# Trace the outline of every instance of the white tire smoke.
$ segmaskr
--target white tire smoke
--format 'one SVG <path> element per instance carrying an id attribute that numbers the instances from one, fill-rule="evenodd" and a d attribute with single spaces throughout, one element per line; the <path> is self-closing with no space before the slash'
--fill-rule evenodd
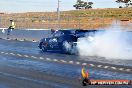
<path id="1" fill-rule="evenodd" d="M 118 30 L 119 31 L 113 30 L 108 30 L 104 31 L 98 32 L 93 36 L 87 36 L 83 38 L 78 39 L 77 50 L 78 48 L 79 54 L 79 55 L 84 56 L 95 56 L 108 58 L 119 59 L 132 59 L 132 41 L 131 43 L 132 37 L 132 31 L 131 33 L 129 32 Z"/>

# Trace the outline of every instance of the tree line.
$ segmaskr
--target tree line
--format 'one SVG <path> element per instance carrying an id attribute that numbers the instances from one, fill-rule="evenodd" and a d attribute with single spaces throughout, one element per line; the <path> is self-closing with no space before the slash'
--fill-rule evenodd
<path id="1" fill-rule="evenodd" d="M 81 0 L 77 0 L 75 5 L 72 6 L 76 9 L 91 9 L 93 4 L 95 3 L 87 1 Z M 132 1 L 130 0 L 116 0 L 115 2 L 119 4 L 119 8 L 126 8 L 130 6 L 132 6 Z M 125 6 L 122 6 L 124 5 L 125 3 Z M 123 5 L 121 5 L 122 3 Z"/>
<path id="2" fill-rule="evenodd" d="M 125 4 L 125 8 L 130 7 L 128 6 L 132 6 L 132 1 L 130 0 L 117 0 L 114 2 L 119 3 L 119 8 L 123 8 L 123 5 L 122 7 L 121 3 Z"/>

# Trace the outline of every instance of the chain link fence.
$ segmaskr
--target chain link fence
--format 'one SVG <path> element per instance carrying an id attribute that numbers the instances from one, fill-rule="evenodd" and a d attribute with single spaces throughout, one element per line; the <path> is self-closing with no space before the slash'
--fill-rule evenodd
<path id="1" fill-rule="evenodd" d="M 10 21 L 8 20 L 12 19 L 14 20 L 16 25 L 16 29 L 49 29 L 54 28 L 52 29 L 57 29 L 57 28 L 59 24 L 62 30 L 63 29 L 95 29 L 102 28 L 110 26 L 113 22 L 114 21 L 116 22 L 115 26 L 120 26 L 118 25 L 120 22 L 120 25 L 125 26 L 131 26 L 132 24 L 132 15 L 130 14 L 121 15 L 119 14 L 110 14 L 109 12 L 109 15 L 105 13 L 100 14 L 100 13 L 97 14 L 93 13 L 84 15 L 79 15 L 75 16 L 68 14 L 63 14 L 61 15 L 60 24 L 58 23 L 57 19 L 57 15 L 52 13 L 47 13 L 46 15 L 42 13 L 31 15 L 31 13 L 27 14 L 15 14 L 9 15 L 11 14 L 5 15 L 0 15 L 0 28 L 6 28 L 10 26 Z"/>
<path id="2" fill-rule="evenodd" d="M 47 13 L 46 15 L 42 13 L 36 14 L 33 13 L 33 16 L 32 13 L 26 14 L 22 14 L 22 12 L 20 16 L 20 14 L 15 14 L 11 15 L 9 14 L 5 15 L 5 14 L 0 15 L 0 28 L 8 28 L 10 25 L 10 19 L 14 20 L 16 25 L 16 29 L 37 29 L 35 30 L 13 30 L 10 35 L 9 37 L 12 39 L 27 40 L 34 41 L 38 41 L 42 38 L 45 37 L 50 36 L 51 32 L 50 30 L 37 30 L 40 29 L 49 29 L 54 28 L 52 29 L 57 29 L 58 25 L 59 25 L 57 19 L 57 15 L 52 13 L 51 14 Z M 108 29 L 109 27 L 112 28 L 114 27 L 116 29 L 132 30 L 132 15 L 130 14 L 121 15 L 119 14 L 109 14 L 109 15 L 105 13 L 99 14 L 101 13 L 95 14 L 96 13 L 92 13 L 90 14 L 82 15 L 78 15 L 74 16 L 69 14 L 61 14 L 60 25 L 61 29 L 103 29 L 104 28 Z M 4 34 L 1 29 L 0 34 L 0 38 L 7 38 L 7 31 L 6 29 Z"/>

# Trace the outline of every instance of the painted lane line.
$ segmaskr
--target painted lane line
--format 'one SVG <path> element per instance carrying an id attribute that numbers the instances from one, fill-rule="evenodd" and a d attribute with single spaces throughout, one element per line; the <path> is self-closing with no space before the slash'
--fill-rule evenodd
<path id="1" fill-rule="evenodd" d="M 36 41 L 31 41 L 34 42 L 38 42 Z"/>
<path id="2" fill-rule="evenodd" d="M 68 62 L 64 60 L 60 60 L 61 62 L 66 63 Z"/>
<path id="3" fill-rule="evenodd" d="M 81 64 L 79 63 L 81 62 L 76 62 L 77 65 Z"/>
<path id="4" fill-rule="evenodd" d="M 20 41 L 25 41 L 23 40 L 17 40 Z"/>
<path id="5" fill-rule="evenodd" d="M 1 54 L 5 53 L 6 52 L 1 52 Z"/>
<path id="6" fill-rule="evenodd" d="M 54 63 L 55 62 L 59 61 L 57 59 L 53 59 Z"/>
<path id="7" fill-rule="evenodd" d="M 32 56 L 31 57 L 31 58 L 35 58 L 36 59 L 38 57 Z"/>
<path id="8" fill-rule="evenodd" d="M 71 64 L 75 63 L 73 61 L 69 61 L 70 65 Z"/>
<path id="9" fill-rule="evenodd" d="M 30 57 L 28 55 L 24 55 L 24 57 Z"/>
<path id="10" fill-rule="evenodd" d="M 104 66 L 105 70 L 106 69 L 110 66 Z"/>
<path id="11" fill-rule="evenodd" d="M 88 64 L 93 67 L 96 65 L 92 64 Z"/>
<path id="12" fill-rule="evenodd" d="M 103 66 L 101 65 L 96 66 L 99 67 L 99 68 Z"/>
<path id="13" fill-rule="evenodd" d="M 14 53 L 9 53 L 12 55 Z"/>
<path id="14" fill-rule="evenodd" d="M 8 55 L 8 53 L 5 53 L 5 55 Z"/>
<path id="15" fill-rule="evenodd" d="M 130 72 L 132 71 L 132 69 L 118 68 L 109 66 L 97 65 L 97 67 L 102 67 L 106 69 L 107 68 L 111 68 L 111 69 L 123 71 Z M 58 61 L 62 63 L 67 63 L 68 62 L 64 60 L 63 59 L 61 60 L 56 59 L 46 58 L 46 60 L 48 61 L 52 61 L 57 62 Z M 22 56 L 24 56 L 22 55 L 18 53 L 18 54 L 4 52 L 0 52 L 2 54 L 8 55 L 8 54 L 13 55 L 17 56 L 16 55 L 21 57 Z M 72 64 L 77 64 L 77 65 L 81 64 L 81 62 L 76 62 L 74 63 L 74 61 L 67 61 L 69 62 L 68 63 Z M 96 65 L 93 64 L 88 64 L 89 65 L 93 67 Z M 36 56 L 30 56 L 33 58 L 38 58 Z M 39 57 L 39 59 L 45 59 L 45 58 L 41 57 Z M 88 65 L 86 64 L 88 63 L 82 63 L 83 66 L 84 65 Z M 30 57 L 28 55 L 24 55 L 25 56 L 23 57 Z"/>
<path id="16" fill-rule="evenodd" d="M 123 68 L 119 68 L 120 71 L 121 69 L 121 71 L 125 69 Z"/>
<path id="17" fill-rule="evenodd" d="M 124 71 L 130 72 L 131 70 L 132 69 L 127 69 Z"/>
<path id="18" fill-rule="evenodd" d="M 12 40 L 10 39 L 4 39 L 7 40 Z"/>
<path id="19" fill-rule="evenodd" d="M 21 57 L 23 55 L 20 54 L 16 54 Z"/>
<path id="20" fill-rule="evenodd" d="M 47 61 L 51 61 L 51 59 L 50 58 L 46 58 Z"/>
<path id="21" fill-rule="evenodd" d="M 40 57 L 38 58 L 43 60 L 45 58 L 42 57 Z"/>
<path id="22" fill-rule="evenodd" d="M 10 53 L 12 55 L 16 55 L 14 53 Z"/>
<path id="23" fill-rule="evenodd" d="M 112 67 L 110 68 L 116 70 L 118 68 L 114 67 Z"/>
<path id="24" fill-rule="evenodd" d="M 86 67 L 87 63 L 82 63 L 83 67 L 85 65 Z"/>

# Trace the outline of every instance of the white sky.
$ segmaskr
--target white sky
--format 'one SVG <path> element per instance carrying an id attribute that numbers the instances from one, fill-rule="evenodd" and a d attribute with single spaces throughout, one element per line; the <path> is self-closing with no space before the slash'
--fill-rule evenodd
<path id="1" fill-rule="evenodd" d="M 29 12 L 33 11 L 36 12 L 36 11 L 40 12 L 45 11 L 43 12 L 50 11 L 56 11 L 57 7 L 57 0 L 0 0 L 0 12 Z M 95 2 L 94 3 L 93 8 L 113 8 L 118 7 L 118 4 L 114 1 L 116 0 L 88 0 L 89 1 Z M 76 0 L 59 0 L 61 1 L 60 4 L 60 9 L 63 10 L 73 10 L 74 8 L 73 9 L 73 4 L 77 3 L 76 2 Z M 84 0 L 84 1 L 88 1 L 86 0 Z"/>

